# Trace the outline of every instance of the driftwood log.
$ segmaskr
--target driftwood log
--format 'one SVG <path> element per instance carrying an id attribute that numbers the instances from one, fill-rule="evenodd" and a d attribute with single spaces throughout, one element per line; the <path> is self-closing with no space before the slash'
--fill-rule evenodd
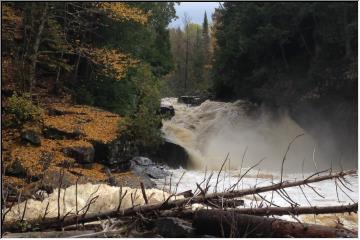
<path id="1" fill-rule="evenodd" d="M 349 175 L 356 174 L 356 170 L 351 170 L 320 176 L 314 176 L 304 180 L 292 181 L 288 181 L 261 187 L 258 187 L 241 190 L 207 194 L 193 197 L 163 202 L 164 203 L 150 204 L 123 209 L 110 211 L 101 213 L 82 215 L 78 216 L 74 215 L 68 216 L 65 218 L 47 218 L 42 221 L 34 220 L 28 221 L 32 225 L 40 225 L 40 228 L 45 229 L 56 228 L 60 228 L 71 225 L 90 222 L 110 217 L 118 217 L 134 215 L 138 213 L 147 213 L 159 210 L 165 210 L 184 206 L 188 204 L 205 202 L 209 200 L 222 198 L 229 199 L 266 192 L 292 187 L 299 186 L 321 181 L 339 178 Z M 14 222 L 3 222 L 3 229 L 6 231 L 16 230 Z"/>
<path id="2" fill-rule="evenodd" d="M 193 220 L 193 226 L 196 230 L 198 234 L 206 234 L 221 237 L 299 237 L 304 238 L 306 237 L 313 238 L 317 237 L 326 238 L 345 237 L 356 238 L 358 234 L 348 230 L 335 228 L 313 224 L 308 224 L 297 222 L 292 222 L 279 219 L 263 217 L 251 215 L 240 214 L 233 211 L 217 210 L 200 210 L 195 213 Z"/>
<path id="3" fill-rule="evenodd" d="M 233 212 L 237 214 L 241 214 L 261 216 L 271 216 L 276 215 L 274 216 L 292 215 L 315 214 L 315 215 L 322 214 L 348 213 L 357 213 L 358 209 L 358 203 L 353 204 L 336 206 L 318 207 L 275 207 L 253 208 L 246 208 L 228 209 L 227 211 Z M 163 217 L 173 217 L 192 218 L 198 210 L 193 211 L 192 209 L 180 210 L 174 209 L 176 210 L 168 210 L 162 211 L 160 215 Z"/>
<path id="4" fill-rule="evenodd" d="M 55 231 L 35 232 L 30 232 L 10 233 L 4 233 L 2 237 L 5 238 L 60 238 L 71 237 L 75 235 L 88 234 L 95 233 L 95 230 L 89 230 L 83 231 L 85 230 L 79 231 L 80 230 L 76 230 L 74 231 Z"/>

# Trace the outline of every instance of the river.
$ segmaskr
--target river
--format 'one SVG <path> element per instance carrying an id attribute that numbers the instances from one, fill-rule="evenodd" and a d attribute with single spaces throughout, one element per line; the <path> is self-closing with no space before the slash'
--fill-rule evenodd
<path id="1" fill-rule="evenodd" d="M 260 164 L 249 172 L 235 188 L 239 189 L 266 185 L 280 181 L 281 164 L 287 151 L 283 175 L 286 180 L 304 179 L 316 171 L 324 170 L 331 166 L 335 169 L 339 168 L 335 163 L 327 161 L 318 150 L 319 143 L 313 138 L 284 112 L 275 116 L 265 109 L 240 100 L 232 103 L 218 102 L 207 100 L 199 106 L 190 106 L 177 102 L 177 98 L 163 98 L 162 105 L 172 105 L 175 110 L 175 116 L 169 120 L 164 120 L 162 130 L 165 138 L 181 146 L 186 150 L 190 157 L 191 169 L 170 169 L 171 175 L 165 179 L 156 180 L 157 188 L 163 188 L 174 193 L 190 190 L 195 191 L 197 183 L 205 187 L 204 179 L 209 179 L 210 174 L 214 174 L 209 180 L 210 192 L 214 192 L 220 167 L 228 154 L 229 158 L 219 176 L 217 191 L 223 191 L 234 185 L 242 174 L 262 159 Z M 352 192 L 345 189 L 345 193 L 336 188 L 334 181 L 324 181 L 310 185 L 324 197 L 321 197 L 309 187 L 297 188 L 290 188 L 286 190 L 290 197 L 301 206 L 328 206 L 358 202 L 358 176 L 351 176 L 346 178 L 351 185 Z M 338 216 L 344 224 L 353 229 L 357 228 L 357 215 L 347 216 L 343 214 L 336 216 L 314 217 L 307 215 L 300 216 L 302 221 L 309 222 L 320 221 L 328 225 L 334 225 Z M 265 193 L 260 196 L 250 196 L 244 199 L 246 207 L 255 207 L 266 204 L 261 198 L 262 197 L 280 206 L 291 206 L 285 199 L 276 193 Z M 289 143 L 294 140 L 290 147 Z M 292 217 L 282 217 L 287 219 Z"/>

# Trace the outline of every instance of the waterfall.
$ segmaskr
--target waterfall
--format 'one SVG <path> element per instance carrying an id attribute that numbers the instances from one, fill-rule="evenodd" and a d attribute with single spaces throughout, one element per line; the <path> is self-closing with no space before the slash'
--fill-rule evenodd
<path id="1" fill-rule="evenodd" d="M 264 108 L 252 104 L 246 101 L 240 100 L 233 102 L 220 102 L 207 100 L 199 106 L 190 106 L 177 102 L 177 98 L 163 98 L 162 103 L 166 105 L 172 105 L 175 110 L 175 116 L 169 120 L 164 120 L 162 130 L 166 138 L 183 147 L 188 153 L 195 169 L 203 169 L 206 165 L 207 169 L 219 169 L 225 157 L 229 152 L 231 169 L 240 169 L 242 157 L 247 149 L 245 158 L 243 162 L 243 167 L 250 167 L 263 158 L 265 158 L 260 165 L 261 170 L 274 171 L 280 171 L 282 160 L 290 142 L 299 134 L 304 134 L 293 142 L 285 160 L 284 168 L 288 173 L 299 172 L 304 167 L 305 171 L 314 171 L 315 166 L 322 169 L 329 166 L 328 162 L 321 157 L 317 148 L 318 143 L 285 112 L 274 114 Z"/>

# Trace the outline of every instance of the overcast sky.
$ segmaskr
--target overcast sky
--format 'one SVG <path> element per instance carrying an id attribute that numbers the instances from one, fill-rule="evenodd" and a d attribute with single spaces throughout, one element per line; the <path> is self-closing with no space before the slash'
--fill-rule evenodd
<path id="1" fill-rule="evenodd" d="M 207 11 L 208 21 L 211 22 L 211 16 L 215 9 L 216 8 L 218 7 L 219 3 L 217 2 L 181 2 L 180 5 L 175 5 L 176 10 L 176 14 L 179 18 L 174 21 L 170 23 L 169 27 L 180 27 L 184 26 L 182 20 L 185 12 L 187 13 L 191 20 L 191 22 L 197 23 L 198 24 L 202 24 L 204 16 L 204 12 Z"/>

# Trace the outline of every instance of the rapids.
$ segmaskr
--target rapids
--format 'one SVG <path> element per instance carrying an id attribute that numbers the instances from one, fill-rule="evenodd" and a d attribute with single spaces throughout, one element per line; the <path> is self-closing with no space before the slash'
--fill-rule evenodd
<path id="1" fill-rule="evenodd" d="M 189 190 L 195 191 L 197 183 L 205 187 L 204 179 L 209 179 L 209 192 L 214 192 L 218 173 L 219 179 L 217 191 L 226 191 L 238 181 L 240 175 L 260 160 L 265 158 L 259 166 L 249 171 L 236 188 L 240 189 L 268 185 L 279 182 L 282 160 L 290 142 L 299 134 L 304 134 L 293 142 L 287 154 L 284 166 L 284 180 L 304 179 L 317 170 L 324 170 L 331 166 L 336 169 L 336 164 L 327 160 L 319 150 L 319 143 L 303 129 L 285 112 L 279 114 L 275 116 L 265 109 L 240 100 L 232 103 L 218 102 L 207 100 L 199 106 L 192 107 L 177 102 L 177 98 L 163 98 L 162 105 L 172 105 L 175 110 L 175 116 L 169 120 L 164 120 L 162 129 L 164 137 L 181 146 L 188 152 L 193 168 L 189 169 L 170 169 L 171 175 L 163 179 L 155 180 L 157 187 L 172 193 L 177 193 Z M 311 184 L 314 188 L 322 194 L 323 198 L 307 187 L 300 188 L 290 188 L 286 190 L 293 200 L 302 206 L 310 206 L 308 201 L 314 206 L 327 206 L 352 203 L 358 201 L 358 176 L 350 176 L 346 178 L 351 185 L 352 192 L 346 190 L 346 194 L 338 190 L 333 181 L 327 181 Z M 357 230 L 357 214 L 328 214 L 316 216 L 312 215 L 302 215 L 298 218 L 305 223 L 318 223 L 330 226 L 335 226 L 340 222 L 350 229 Z M 275 193 L 264 193 L 260 196 L 281 206 L 291 206 L 282 197 Z M 243 200 L 246 207 L 257 207 L 265 202 L 258 196 L 246 196 Z M 219 175 L 219 170 L 227 154 L 230 160 L 223 166 L 223 170 Z M 281 218 L 293 221 L 298 221 L 289 216 L 282 216 Z M 213 177 L 209 178 L 212 171 Z M 306 198 L 302 192 L 306 193 Z"/>
<path id="2" fill-rule="evenodd" d="M 289 144 L 298 134 L 305 134 L 295 140 L 287 154 L 284 171 L 288 173 L 300 172 L 303 167 L 307 171 L 312 172 L 316 168 L 323 169 L 331 165 L 319 156 L 317 148 L 318 143 L 303 129 L 284 112 L 276 116 L 262 108 L 255 106 L 245 101 L 239 100 L 235 102 L 218 102 L 207 100 L 199 106 L 192 107 L 177 102 L 177 98 L 163 98 L 161 104 L 174 106 L 175 116 L 170 120 L 164 120 L 162 130 L 166 138 L 181 146 L 189 153 L 191 162 L 195 169 L 204 169 L 205 165 L 209 169 L 219 169 L 225 157 L 229 152 L 231 169 L 240 169 L 244 153 L 246 151 L 242 167 L 250 167 L 265 157 L 260 165 L 261 169 L 267 171 L 280 171 L 282 160 Z"/>

